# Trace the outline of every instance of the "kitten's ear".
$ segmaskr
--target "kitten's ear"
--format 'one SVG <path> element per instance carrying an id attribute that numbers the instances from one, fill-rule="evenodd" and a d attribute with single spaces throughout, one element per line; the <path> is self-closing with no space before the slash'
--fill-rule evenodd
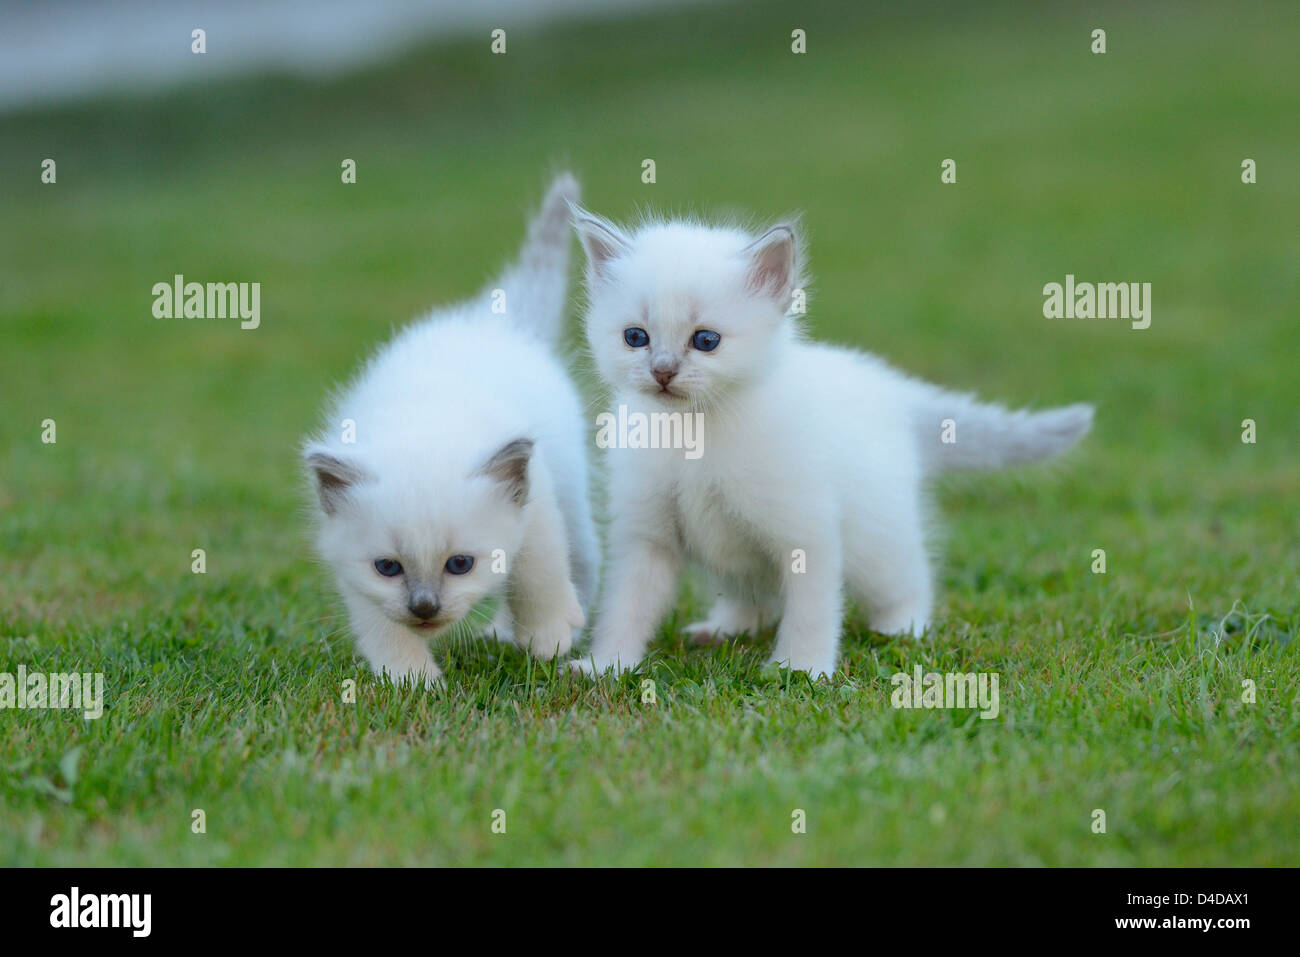
<path id="1" fill-rule="evenodd" d="M 746 279 L 747 287 L 751 293 L 767 296 L 783 305 L 787 304 L 796 280 L 796 266 L 797 250 L 796 235 L 793 226 L 782 224 L 773 227 L 742 251 L 749 261 Z"/>
<path id="2" fill-rule="evenodd" d="M 359 467 L 322 448 L 310 448 L 304 454 L 305 461 L 312 472 L 322 509 L 328 515 L 334 515 L 345 501 L 351 488 L 368 478 L 366 473 Z"/>
<path id="3" fill-rule="evenodd" d="M 480 471 L 501 484 L 509 500 L 516 504 L 522 504 L 527 497 L 529 485 L 528 478 L 528 469 L 534 446 L 533 439 L 519 438 L 507 443 L 492 455 Z"/>
<path id="4" fill-rule="evenodd" d="M 597 278 L 604 278 L 610 262 L 627 253 L 631 247 L 631 240 L 609 221 L 590 212 L 575 204 L 569 203 L 573 224 L 585 250 L 592 275 Z"/>

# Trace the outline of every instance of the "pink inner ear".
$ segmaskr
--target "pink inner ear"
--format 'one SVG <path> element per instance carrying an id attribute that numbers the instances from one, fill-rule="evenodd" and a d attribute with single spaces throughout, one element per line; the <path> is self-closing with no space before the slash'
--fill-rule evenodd
<path id="1" fill-rule="evenodd" d="M 618 234 L 612 226 L 589 214 L 584 214 L 584 218 L 576 224 L 591 267 L 596 274 L 601 275 L 609 261 L 618 257 L 627 251 L 627 241 Z"/>
<path id="2" fill-rule="evenodd" d="M 764 244 L 755 252 L 748 276 L 748 286 L 751 292 L 765 294 L 776 297 L 785 294 L 792 280 L 793 260 L 792 236 L 785 229 L 778 229 L 758 241 Z"/>
<path id="3" fill-rule="evenodd" d="M 587 234 L 588 245 L 587 250 L 593 266 L 598 271 L 611 259 L 617 255 L 618 246 L 609 236 L 594 232 Z"/>

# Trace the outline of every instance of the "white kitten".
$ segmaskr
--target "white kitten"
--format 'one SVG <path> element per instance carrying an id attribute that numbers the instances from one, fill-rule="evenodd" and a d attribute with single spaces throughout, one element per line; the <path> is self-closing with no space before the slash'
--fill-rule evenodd
<path id="1" fill-rule="evenodd" d="M 992 467 L 1043 458 L 1067 450 L 1090 429 L 1093 408 L 1082 404 L 1035 413 L 1007 410 L 906 377 L 872 355 L 804 340 L 789 310 L 795 289 L 805 286 L 796 229 L 779 225 L 756 238 L 739 230 L 682 222 L 651 223 L 630 234 L 577 208 L 574 221 L 588 255 L 586 334 L 601 376 L 631 412 L 702 412 L 705 429 L 702 455 L 688 459 L 680 449 L 615 448 L 609 453 L 612 520 L 608 543 L 611 565 L 584 671 L 635 667 L 674 598 L 685 559 L 699 560 L 716 579 L 718 599 L 706 621 L 688 627 L 698 640 L 749 630 L 780 617 L 773 660 L 819 677 L 836 669 L 845 590 L 865 606 L 876 631 L 921 635 L 929 625 L 934 590 L 925 536 L 923 479 L 943 469 Z"/>
<path id="2" fill-rule="evenodd" d="M 333 404 L 325 429 L 303 450 L 320 501 L 319 551 L 334 566 L 359 648 L 377 673 L 434 684 L 441 678 L 426 639 L 460 621 L 486 596 L 506 593 L 496 629 L 539 658 L 566 653 L 584 620 L 582 605 L 593 596 L 599 561 L 589 503 L 582 403 L 552 347 L 562 331 L 567 284 L 569 200 L 577 197 L 578 185 L 567 173 L 554 181 L 515 264 L 474 300 L 435 311 L 384 346 Z M 343 433 L 351 419 L 356 440 Z"/>

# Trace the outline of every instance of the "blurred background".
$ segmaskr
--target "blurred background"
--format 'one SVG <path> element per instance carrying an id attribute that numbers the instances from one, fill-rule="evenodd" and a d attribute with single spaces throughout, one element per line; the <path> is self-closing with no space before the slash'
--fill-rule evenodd
<path id="1" fill-rule="evenodd" d="M 686 0 L 474 0 L 390 0 L 361 4 L 337 0 L 179 0 L 162 4 L 153 0 L 10 0 L 5 10 L 5 30 L 0 36 L 0 103 L 6 107 L 63 102 L 105 92 L 149 93 L 202 78 L 220 78 L 260 72 L 287 72 L 306 77 L 328 77 L 383 60 L 436 40 L 463 36 L 497 25 L 528 26 L 559 20 L 599 16 L 606 19 L 643 8 L 682 5 Z M 194 61 L 191 34 L 201 28 L 217 41 L 212 57 Z"/>
<path id="2" fill-rule="evenodd" d="M 392 330 L 430 305 L 472 293 L 516 247 L 525 217 L 554 169 L 571 167 L 584 183 L 588 206 L 617 220 L 645 209 L 773 216 L 802 209 L 812 245 L 811 334 L 869 349 L 915 374 L 1012 404 L 1098 403 L 1097 432 L 1059 470 L 956 480 L 941 491 L 949 528 L 940 617 L 968 628 L 1021 620 L 1028 645 L 1045 636 L 1163 634 L 1196 612 L 1225 612 L 1239 600 L 1282 617 L 1295 616 L 1300 514 L 1297 290 L 1300 256 L 1299 6 L 1279 2 L 917 3 L 416 2 L 64 3 L 5 3 L 0 36 L 0 630 L 9 660 L 114 661 L 141 695 L 178 660 L 196 664 L 195 677 L 288 657 L 303 667 L 350 669 L 350 642 L 327 623 L 333 589 L 308 548 L 296 443 L 316 422 L 325 394 Z M 1071 273 L 1079 280 L 1152 283 L 1152 326 L 1138 332 L 1122 321 L 1044 319 L 1042 287 Z M 188 280 L 261 283 L 261 328 L 245 332 L 236 321 L 153 318 L 151 287 L 180 273 Z M 1085 574 L 1092 547 L 1111 549 L 1107 581 Z M 115 811 L 135 799 L 106 782 L 99 807 Z M 992 845 L 975 845 L 939 860 L 999 859 Z M 208 576 L 189 574 L 191 548 L 207 548 Z M 57 421 L 57 445 L 39 442 L 43 420 Z M 491 29 L 506 30 L 507 53 L 491 53 Z M 957 183 L 941 184 L 941 162 L 956 160 Z M 1257 421 L 1257 444 L 1240 442 L 1245 418 Z M 1258 183 L 1242 184 L 1243 159 L 1257 162 Z M 1107 53 L 1090 52 L 1095 28 L 1107 30 Z M 194 28 L 205 29 L 206 54 L 190 52 Z M 137 783 L 146 805 L 171 793 Z M 356 161 L 356 184 L 341 183 L 343 160 Z M 57 161 L 57 182 L 41 182 L 44 159 Z M 791 52 L 794 29 L 806 31 L 807 53 Z M 1043 843 L 1025 859 L 1063 860 Z M 641 182 L 644 159 L 655 159 L 657 182 Z"/>
<path id="3" fill-rule="evenodd" d="M 643 208 L 774 215 L 801 208 L 811 235 L 814 334 L 866 346 L 914 373 L 1015 403 L 1095 400 L 1101 406 L 1098 442 L 1131 477 L 1119 485 L 1136 505 L 1207 493 L 1213 475 L 1240 465 L 1220 514 L 1281 491 L 1265 477 L 1294 454 L 1298 188 L 1294 175 L 1300 95 L 1290 51 L 1300 32 L 1293 3 L 1251 3 L 1227 13 L 1214 4 L 949 4 L 571 3 L 19 3 L 4 10 L 0 129 L 0 309 L 6 343 L 0 365 L 10 556 L 90 537 L 107 543 L 177 537 L 177 527 L 210 508 L 223 536 L 258 536 L 265 524 L 234 519 L 231 504 L 283 514 L 298 500 L 292 444 L 314 421 L 324 391 L 390 330 L 429 305 L 471 292 L 513 250 L 523 218 L 554 168 L 573 167 L 593 208 L 617 218 Z M 244 332 L 229 322 L 153 319 L 151 287 L 179 273 L 198 281 L 261 282 L 262 328 Z M 1065 277 L 1153 283 L 1153 327 L 1137 333 L 1118 321 L 1044 319 L 1041 288 Z M 84 572 L 99 550 L 87 548 L 77 563 L 19 560 L 6 569 L 7 604 L 52 592 L 67 575 L 113 603 L 137 561 Z M 52 507 L 39 537 L 11 508 L 18 501 Z M 58 450 L 31 443 L 33 423 L 59 421 Z M 1244 417 L 1261 421 L 1258 446 L 1237 442 Z M 251 576 L 267 576 L 269 555 L 240 554 Z M 492 27 L 507 29 L 507 54 L 490 54 Z M 1108 53 L 1089 52 L 1095 27 L 1108 29 Z M 1240 182 L 1244 157 L 1258 162 L 1258 184 Z M 191 54 L 191 28 L 206 29 L 206 54 Z M 958 183 L 940 184 L 943 159 L 956 160 Z M 807 31 L 807 54 L 791 53 L 793 29 Z M 57 161 L 57 184 L 41 183 L 43 159 Z M 342 160 L 356 160 L 357 184 L 341 183 Z M 657 161 L 657 183 L 641 183 L 643 159 Z"/>

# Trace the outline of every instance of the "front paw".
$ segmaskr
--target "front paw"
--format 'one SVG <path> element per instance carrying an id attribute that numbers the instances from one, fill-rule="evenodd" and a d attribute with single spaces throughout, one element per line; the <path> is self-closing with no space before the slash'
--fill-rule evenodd
<path id="1" fill-rule="evenodd" d="M 580 629 L 584 627 L 586 623 L 586 617 L 576 592 L 571 587 L 569 592 L 565 617 L 567 621 L 573 629 Z"/>
<path id="2" fill-rule="evenodd" d="M 615 677 L 635 671 L 639 663 L 626 664 L 617 659 L 610 659 L 593 655 L 588 653 L 586 657 L 576 657 L 566 663 L 573 672 L 582 674 L 591 678 L 598 678 L 608 674 Z"/>
<path id="3" fill-rule="evenodd" d="M 505 644 L 516 644 L 513 619 L 507 608 L 503 604 L 496 612 L 493 618 L 483 631 L 483 637 L 489 638 Z"/>
<path id="4" fill-rule="evenodd" d="M 723 598 L 715 602 L 704 620 L 687 625 L 684 631 L 695 645 L 715 645 L 720 644 L 743 633 L 756 634 L 762 626 L 762 614 L 757 606 Z"/>
<path id="5" fill-rule="evenodd" d="M 684 633 L 693 645 L 700 646 L 712 646 L 724 644 L 728 638 L 732 637 L 732 633 L 727 632 L 725 623 L 711 620 L 706 620 L 689 624 L 684 629 Z"/>
<path id="6" fill-rule="evenodd" d="M 414 687 L 430 691 L 442 690 L 447 687 L 441 671 L 433 661 L 410 667 L 384 667 L 380 672 L 381 676 L 390 680 L 396 686 L 409 688 Z"/>
<path id="7" fill-rule="evenodd" d="M 901 605 L 895 607 L 879 610 L 872 615 L 868 624 L 873 630 L 882 634 L 919 639 L 923 638 L 929 629 L 929 616 L 926 608 L 909 605 Z"/>
<path id="8" fill-rule="evenodd" d="M 566 615 L 551 619 L 536 625 L 515 621 L 515 641 L 522 650 L 539 659 L 550 660 L 567 653 L 572 647 L 575 628 L 580 626 L 572 624 L 572 615 Z"/>

